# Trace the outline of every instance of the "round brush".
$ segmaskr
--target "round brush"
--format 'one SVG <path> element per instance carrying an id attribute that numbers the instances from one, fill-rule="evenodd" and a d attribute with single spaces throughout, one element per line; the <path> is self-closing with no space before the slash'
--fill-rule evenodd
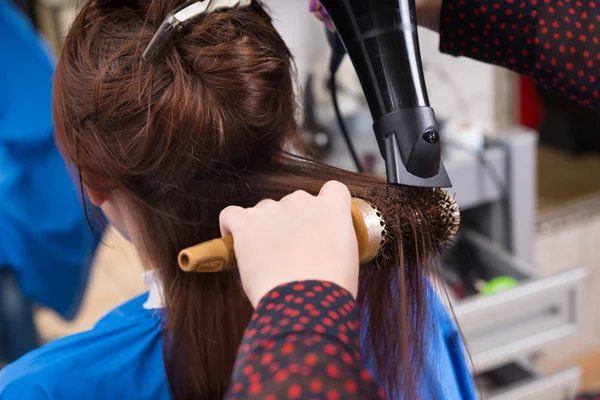
<path id="1" fill-rule="evenodd" d="M 460 213 L 456 202 L 446 191 L 439 189 L 405 188 L 400 190 L 378 188 L 366 191 L 364 198 L 353 198 L 351 210 L 352 220 L 358 243 L 360 265 L 364 265 L 385 253 L 386 244 L 394 240 L 401 240 L 409 245 L 414 238 L 407 232 L 414 231 L 416 222 L 419 231 L 427 233 L 435 251 L 439 252 L 452 238 L 457 233 L 460 220 Z M 178 262 L 181 269 L 187 272 L 219 272 L 237 269 L 233 237 L 229 236 L 205 242 L 185 249 L 179 253 Z"/>

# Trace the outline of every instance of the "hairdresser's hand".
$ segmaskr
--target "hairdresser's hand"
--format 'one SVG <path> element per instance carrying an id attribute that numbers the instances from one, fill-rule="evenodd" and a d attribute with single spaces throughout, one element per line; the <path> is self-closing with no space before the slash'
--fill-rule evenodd
<path id="1" fill-rule="evenodd" d="M 423 27 L 430 29 L 437 32 L 439 31 L 440 16 L 442 0 L 415 0 L 415 4 L 418 24 Z M 318 0 L 309 0 L 309 10 L 320 20 L 324 22 L 327 28 L 331 31 L 335 30 L 324 8 L 323 8 Z"/>
<path id="2" fill-rule="evenodd" d="M 222 235 L 233 235 L 237 261 L 244 289 L 253 306 L 256 307 L 263 296 L 276 287 L 290 282 L 306 280 L 320 280 L 334 283 L 346 289 L 356 298 L 358 287 L 358 247 L 351 217 L 351 197 L 347 187 L 340 183 L 331 181 L 324 185 L 319 196 L 313 196 L 303 192 L 296 192 L 283 198 L 281 201 L 265 200 L 252 208 L 229 207 L 222 211 L 220 218 Z"/>

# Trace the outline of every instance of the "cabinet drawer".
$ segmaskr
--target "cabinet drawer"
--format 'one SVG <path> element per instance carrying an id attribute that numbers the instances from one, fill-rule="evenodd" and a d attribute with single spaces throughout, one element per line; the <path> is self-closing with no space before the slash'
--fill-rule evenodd
<path id="1" fill-rule="evenodd" d="M 470 259 L 489 276 L 511 276 L 519 280 L 519 285 L 512 289 L 489 296 L 476 296 L 459 301 L 454 306 L 455 313 L 466 340 L 476 371 L 482 372 L 532 354 L 554 342 L 568 337 L 577 333 L 581 320 L 584 290 L 585 269 L 581 268 L 547 277 L 537 277 L 531 267 L 514 258 L 501 248 L 476 232 L 467 231 L 462 234 L 469 251 Z"/>
<path id="2" fill-rule="evenodd" d="M 571 400 L 575 399 L 578 390 L 581 373 L 580 369 L 577 367 L 570 368 L 550 375 L 544 376 L 538 373 L 534 370 L 518 364 L 511 364 L 496 371 L 492 371 L 483 379 L 487 379 L 491 387 L 487 390 L 484 389 L 484 400 Z"/>

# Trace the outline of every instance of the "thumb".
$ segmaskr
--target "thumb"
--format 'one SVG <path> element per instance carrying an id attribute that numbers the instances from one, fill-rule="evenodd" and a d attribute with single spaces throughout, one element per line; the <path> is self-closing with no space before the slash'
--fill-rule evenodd
<path id="1" fill-rule="evenodd" d="M 329 181 L 322 187 L 318 196 L 319 197 L 326 197 L 330 198 L 335 199 L 335 201 L 345 205 L 349 208 L 351 207 L 352 200 L 350 192 L 347 186 L 337 181 Z"/>
<path id="2" fill-rule="evenodd" d="M 222 237 L 231 236 L 243 221 L 246 209 L 236 206 L 230 206 L 221 211 L 219 219 L 220 225 L 220 229 Z"/>

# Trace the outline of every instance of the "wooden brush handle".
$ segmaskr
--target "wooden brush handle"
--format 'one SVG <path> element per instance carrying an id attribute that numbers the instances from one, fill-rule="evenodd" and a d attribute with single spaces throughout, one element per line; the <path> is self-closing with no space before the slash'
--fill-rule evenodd
<path id="1" fill-rule="evenodd" d="M 234 250 L 234 243 L 232 235 L 222 238 L 211 240 L 185 249 L 179 253 L 178 261 L 181 269 L 187 272 L 218 272 L 236 269 L 236 258 Z"/>
<path id="2" fill-rule="evenodd" d="M 234 249 L 234 240 L 232 236 L 228 236 L 222 238 L 211 240 L 185 249 L 179 253 L 178 261 L 181 269 L 187 272 L 218 272 L 238 269 Z M 369 215 L 370 212 L 368 203 L 356 197 L 353 201 L 351 210 L 353 226 L 357 237 L 359 252 L 359 260 L 362 265 L 372 260 L 377 254 L 380 244 L 380 238 L 371 244 L 369 239 L 372 237 L 373 223 L 375 223 L 375 228 L 379 228 L 379 220 L 375 221 L 366 221 L 365 215 Z"/>

